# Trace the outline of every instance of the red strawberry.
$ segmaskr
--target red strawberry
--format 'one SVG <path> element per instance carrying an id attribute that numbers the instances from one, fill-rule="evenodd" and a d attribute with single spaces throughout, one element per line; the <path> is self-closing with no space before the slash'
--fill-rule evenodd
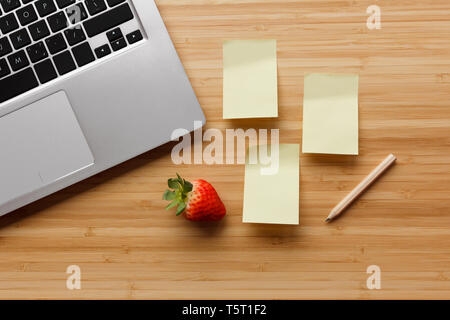
<path id="1" fill-rule="evenodd" d="M 168 180 L 168 185 L 171 190 L 166 190 L 163 196 L 164 200 L 173 201 L 165 208 L 168 210 L 177 206 L 177 216 L 183 213 L 188 220 L 195 221 L 217 221 L 222 219 L 226 214 L 226 209 L 213 186 L 203 179 L 196 180 L 191 183 L 183 179 L 177 174 L 177 178 Z"/>

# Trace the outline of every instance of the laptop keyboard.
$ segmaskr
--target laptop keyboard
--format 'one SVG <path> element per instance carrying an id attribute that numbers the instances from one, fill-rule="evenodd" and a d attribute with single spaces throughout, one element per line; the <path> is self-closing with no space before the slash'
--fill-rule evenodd
<path id="1" fill-rule="evenodd" d="M 8 100 L 84 66 L 142 40 L 143 36 L 137 24 L 134 31 L 127 30 L 124 34 L 122 26 L 129 21 L 136 20 L 127 0 L 0 0 L 0 104 Z M 96 41 L 89 41 L 95 37 Z"/>

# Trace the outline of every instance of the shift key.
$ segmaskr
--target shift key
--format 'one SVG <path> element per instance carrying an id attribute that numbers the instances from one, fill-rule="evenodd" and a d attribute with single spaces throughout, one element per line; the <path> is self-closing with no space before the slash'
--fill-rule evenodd
<path id="1" fill-rule="evenodd" d="M 93 37 L 99 34 L 119 25 L 132 19 L 133 19 L 133 14 L 128 4 L 126 3 L 95 17 L 83 23 L 86 31 L 89 37 Z"/>

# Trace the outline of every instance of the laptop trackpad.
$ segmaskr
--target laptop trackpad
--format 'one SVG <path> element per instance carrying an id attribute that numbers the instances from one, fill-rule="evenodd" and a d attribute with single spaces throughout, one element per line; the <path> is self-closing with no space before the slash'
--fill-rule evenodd
<path id="1" fill-rule="evenodd" d="M 65 93 L 61 91 L 0 118 L 0 205 L 26 194 L 90 166 L 94 164 L 94 159 Z"/>

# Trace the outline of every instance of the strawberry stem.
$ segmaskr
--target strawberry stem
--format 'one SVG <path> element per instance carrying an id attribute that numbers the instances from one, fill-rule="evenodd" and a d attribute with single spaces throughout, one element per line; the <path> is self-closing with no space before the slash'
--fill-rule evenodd
<path id="1" fill-rule="evenodd" d="M 185 210 L 187 206 L 187 201 L 189 193 L 193 190 L 193 185 L 189 182 L 184 179 L 177 173 L 177 178 L 168 179 L 168 185 L 169 189 L 165 191 L 163 195 L 163 199 L 171 202 L 166 208 L 167 211 L 177 206 L 176 216 L 181 215 Z"/>

